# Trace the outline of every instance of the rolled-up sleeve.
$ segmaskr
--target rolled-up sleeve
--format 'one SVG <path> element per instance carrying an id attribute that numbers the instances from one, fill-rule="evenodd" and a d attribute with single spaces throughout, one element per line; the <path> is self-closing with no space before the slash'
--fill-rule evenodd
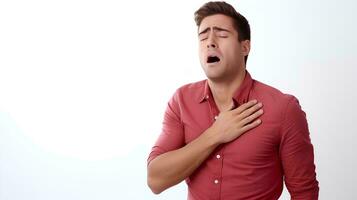
<path id="1" fill-rule="evenodd" d="M 298 100 L 294 96 L 290 96 L 289 102 L 288 102 L 285 113 L 283 115 L 281 131 L 282 137 L 281 136 L 280 153 L 284 173 L 284 177 L 286 186 L 291 196 L 291 200 L 313 200 L 318 199 L 319 188 L 319 184 L 316 177 L 313 146 L 311 142 L 308 126 L 305 113 L 301 108 Z"/>
<path id="2" fill-rule="evenodd" d="M 149 164 L 153 159 L 162 154 L 166 152 L 174 150 L 180 148 L 184 146 L 184 130 L 182 121 L 180 116 L 180 104 L 179 106 L 180 93 L 178 89 L 174 94 L 169 101 L 165 111 L 163 121 L 161 134 L 159 136 L 149 155 L 147 162 Z"/>

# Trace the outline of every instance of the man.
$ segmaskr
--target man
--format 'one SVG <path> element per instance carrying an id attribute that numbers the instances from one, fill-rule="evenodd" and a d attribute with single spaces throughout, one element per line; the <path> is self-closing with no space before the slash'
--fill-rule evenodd
<path id="1" fill-rule="evenodd" d="M 199 51 L 199 58 L 207 79 L 180 87 L 169 101 L 164 117 L 162 132 L 148 157 L 148 185 L 156 195 L 185 179 L 188 186 L 188 200 L 195 200 L 241 200 L 251 200 L 255 199 L 274 200 L 279 198 L 281 194 L 284 180 L 292 199 L 302 199 L 307 200 L 318 199 L 319 189 L 315 171 L 313 148 L 310 140 L 308 127 L 304 111 L 302 111 L 298 101 L 294 96 L 285 94 L 274 88 L 253 79 L 246 69 L 247 58 L 250 50 L 250 28 L 247 20 L 230 5 L 224 2 L 208 2 L 195 12 L 195 20 L 198 27 Z"/>

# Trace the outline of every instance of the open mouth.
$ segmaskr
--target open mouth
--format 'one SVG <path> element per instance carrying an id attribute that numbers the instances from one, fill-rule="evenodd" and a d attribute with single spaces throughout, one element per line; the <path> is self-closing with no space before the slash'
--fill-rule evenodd
<path id="1" fill-rule="evenodd" d="M 216 63 L 220 61 L 220 58 L 216 56 L 208 56 L 207 59 L 207 63 Z"/>

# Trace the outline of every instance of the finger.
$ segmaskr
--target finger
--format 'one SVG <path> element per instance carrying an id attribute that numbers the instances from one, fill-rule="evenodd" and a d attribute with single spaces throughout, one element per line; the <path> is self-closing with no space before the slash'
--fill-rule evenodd
<path id="1" fill-rule="evenodd" d="M 238 118 L 243 119 L 251 115 L 263 107 L 263 104 L 260 102 L 251 107 L 247 109 L 240 113 L 240 117 Z"/>
<path id="2" fill-rule="evenodd" d="M 264 113 L 262 109 L 259 110 L 248 116 L 243 119 L 241 119 L 239 123 L 244 126 L 245 126 L 245 125 L 250 123 L 256 119 Z"/>
<path id="3" fill-rule="evenodd" d="M 255 99 L 253 100 L 252 100 L 248 102 L 243 104 L 236 108 L 232 110 L 233 114 L 239 114 L 245 110 L 253 106 L 259 102 Z"/>
<path id="4" fill-rule="evenodd" d="M 261 119 L 258 119 L 254 121 L 253 122 L 248 124 L 241 128 L 242 133 L 243 133 L 256 127 L 262 123 Z"/>

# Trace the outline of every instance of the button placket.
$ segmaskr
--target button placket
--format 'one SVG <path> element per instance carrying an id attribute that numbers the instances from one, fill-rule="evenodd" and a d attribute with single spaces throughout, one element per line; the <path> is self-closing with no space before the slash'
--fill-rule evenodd
<path id="1" fill-rule="evenodd" d="M 213 180 L 213 184 L 216 185 L 220 184 L 222 175 L 223 160 L 222 159 L 222 151 L 221 149 L 217 149 L 219 150 L 212 155 L 214 155 L 213 158 L 215 161 L 213 162 L 216 162 L 216 170 L 214 174 Z"/>

